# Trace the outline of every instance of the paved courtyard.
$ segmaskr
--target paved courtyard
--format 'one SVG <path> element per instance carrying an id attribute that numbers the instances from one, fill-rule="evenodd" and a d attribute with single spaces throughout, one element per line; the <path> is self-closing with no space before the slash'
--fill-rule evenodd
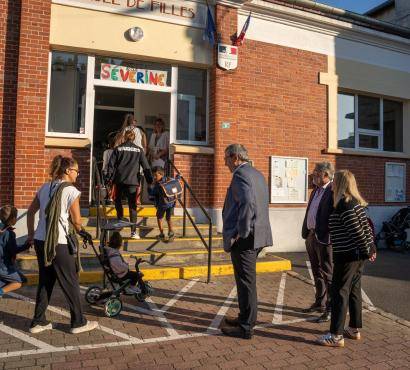
<path id="1" fill-rule="evenodd" d="M 358 342 L 346 341 L 346 347 L 342 349 L 323 348 L 314 344 L 314 339 L 328 329 L 328 324 L 317 324 L 313 322 L 315 316 L 303 313 L 302 309 L 311 304 L 314 292 L 313 286 L 293 273 L 274 273 L 258 275 L 259 317 L 253 340 L 242 340 L 221 336 L 219 328 L 224 315 L 236 315 L 236 291 L 233 276 L 215 278 L 210 285 L 198 280 L 154 281 L 156 292 L 147 303 L 139 303 L 132 297 L 123 297 L 124 309 L 117 318 L 110 319 L 104 316 L 102 307 L 88 305 L 84 300 L 84 309 L 88 320 L 98 320 L 100 325 L 97 331 L 75 335 L 69 334 L 69 316 L 61 291 L 57 287 L 48 314 L 55 325 L 55 330 L 32 335 L 28 330 L 34 306 L 35 287 L 26 287 L 0 300 L 0 366 L 5 369 L 20 368 L 29 369 L 42 368 L 65 369 L 143 369 L 147 368 L 164 369 L 200 368 L 207 369 L 233 368 L 264 369 L 280 368 L 289 369 L 321 368 L 338 369 L 391 369 L 410 368 L 410 328 L 406 323 L 381 315 L 374 307 L 364 312 L 363 340 Z"/>

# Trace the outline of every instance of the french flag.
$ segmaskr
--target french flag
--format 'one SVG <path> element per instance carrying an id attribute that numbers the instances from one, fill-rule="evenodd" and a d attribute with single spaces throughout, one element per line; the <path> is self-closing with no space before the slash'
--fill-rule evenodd
<path id="1" fill-rule="evenodd" d="M 251 17 L 251 13 L 250 12 L 245 22 L 239 35 L 236 39 L 234 43 L 235 46 L 241 46 L 243 43 L 245 36 L 247 30 L 249 26 Z"/>

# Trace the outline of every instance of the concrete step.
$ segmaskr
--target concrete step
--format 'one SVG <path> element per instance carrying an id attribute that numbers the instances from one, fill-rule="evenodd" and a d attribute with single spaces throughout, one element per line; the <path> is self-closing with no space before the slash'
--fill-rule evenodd
<path id="1" fill-rule="evenodd" d="M 140 226 L 157 227 L 157 218 L 154 216 L 146 216 L 142 217 L 137 217 L 137 224 Z M 82 225 L 87 226 L 96 227 L 96 216 L 91 216 L 89 217 L 82 217 Z M 183 226 L 183 216 L 175 216 L 175 214 L 172 218 L 172 222 L 173 226 Z M 111 216 L 107 217 L 107 221 L 115 221 L 116 217 Z M 186 226 L 193 226 L 187 216 L 186 221 Z M 166 222 L 164 219 L 164 226 L 166 226 Z M 196 221 L 194 216 L 192 220 Z M 104 222 L 103 218 L 100 222 Z"/>
<path id="2" fill-rule="evenodd" d="M 158 227 L 152 226 L 141 226 L 139 230 L 140 230 L 140 237 L 156 237 L 159 233 Z M 198 224 L 197 226 L 203 236 L 207 238 L 209 231 L 209 226 L 205 224 Z M 197 237 L 198 235 L 196 231 L 193 226 L 186 226 L 186 236 L 190 236 Z M 182 237 L 183 231 L 183 226 L 175 226 L 173 227 L 176 237 Z M 95 226 L 85 226 L 84 229 L 92 235 L 95 235 L 96 231 Z M 125 228 L 119 232 L 124 237 L 130 237 L 130 228 Z M 213 227 L 213 236 L 220 236 L 220 234 L 216 232 L 216 227 Z M 168 231 L 166 224 L 164 224 L 165 232 L 166 234 Z"/>
<path id="3" fill-rule="evenodd" d="M 137 207 L 137 213 L 139 217 L 154 217 L 156 214 L 156 208 L 152 205 L 142 205 Z M 104 207 L 100 206 L 99 208 L 101 217 L 102 216 L 104 215 L 104 209 L 105 207 L 105 213 L 106 217 L 117 217 L 117 214 L 114 205 L 108 205 Z M 90 207 L 88 216 L 93 217 L 97 216 L 97 212 L 98 208 L 96 207 Z M 129 207 L 124 205 L 123 204 L 124 216 L 125 217 L 129 217 L 130 213 L 129 212 Z"/>
<path id="4" fill-rule="evenodd" d="M 189 265 L 184 263 L 173 266 L 141 265 L 141 270 L 144 274 L 144 280 L 187 279 L 205 277 L 207 276 L 207 264 L 195 264 Z M 268 253 L 263 257 L 258 258 L 255 271 L 259 274 L 291 270 L 291 262 L 287 260 Z M 101 283 L 103 275 L 101 268 L 86 267 L 80 274 L 80 283 L 84 284 L 89 283 Z M 215 261 L 211 267 L 211 276 L 233 275 L 233 269 L 232 264 L 225 261 Z M 23 271 L 28 279 L 28 285 L 34 285 L 38 283 L 38 274 L 34 271 Z"/>

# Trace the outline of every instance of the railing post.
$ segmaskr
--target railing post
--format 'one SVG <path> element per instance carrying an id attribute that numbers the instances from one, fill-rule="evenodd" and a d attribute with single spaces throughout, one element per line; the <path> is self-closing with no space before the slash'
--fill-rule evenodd
<path id="1" fill-rule="evenodd" d="M 100 233 L 100 203 L 101 193 L 100 186 L 97 186 L 97 210 L 96 227 L 96 239 L 99 239 Z"/>
<path id="2" fill-rule="evenodd" d="M 208 249 L 208 271 L 207 282 L 208 284 L 211 280 L 211 269 L 212 251 L 212 231 L 213 233 L 212 227 L 212 223 L 210 220 L 209 225 L 209 230 Z"/>
<path id="3" fill-rule="evenodd" d="M 184 208 L 183 211 L 183 237 L 186 237 L 186 211 L 187 213 L 186 206 L 186 185 L 184 181 L 183 196 L 183 202 L 185 210 Z"/>

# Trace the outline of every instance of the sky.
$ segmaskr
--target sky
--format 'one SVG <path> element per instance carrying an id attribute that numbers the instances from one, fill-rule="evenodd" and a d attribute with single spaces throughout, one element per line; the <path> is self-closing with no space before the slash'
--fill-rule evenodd
<path id="1" fill-rule="evenodd" d="M 358 13 L 363 13 L 376 6 L 386 1 L 384 0 L 317 0 L 318 2 L 332 6 L 351 11 Z"/>

